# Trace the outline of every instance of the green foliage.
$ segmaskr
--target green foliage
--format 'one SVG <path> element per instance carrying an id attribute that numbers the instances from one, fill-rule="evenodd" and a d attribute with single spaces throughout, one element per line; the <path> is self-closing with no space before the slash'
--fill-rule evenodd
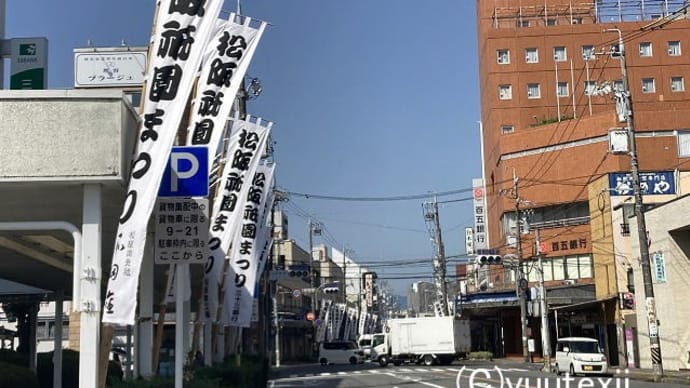
<path id="1" fill-rule="evenodd" d="M 538 122 L 530 125 L 531 127 L 535 127 L 554 123 L 559 122 L 558 117 L 550 117 L 552 118 L 547 118 L 539 120 Z M 571 116 L 561 116 L 561 121 L 571 120 L 575 117 Z"/>
<path id="2" fill-rule="evenodd" d="M 475 352 L 470 352 L 468 358 L 468 359 L 473 360 L 493 360 L 493 356 L 492 352 L 486 351 L 477 351 Z"/>
<path id="3" fill-rule="evenodd" d="M 0 362 L 0 387 L 10 387 L 33 388 L 39 388 L 39 382 L 36 375 L 27 367 L 26 367 L 4 362 Z"/>

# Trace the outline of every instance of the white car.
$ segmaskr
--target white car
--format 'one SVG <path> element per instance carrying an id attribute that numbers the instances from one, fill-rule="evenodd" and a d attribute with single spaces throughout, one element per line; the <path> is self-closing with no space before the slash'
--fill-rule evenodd
<path id="1" fill-rule="evenodd" d="M 556 350 L 556 363 L 555 368 L 557 374 L 568 373 L 571 375 L 582 374 L 608 374 L 608 368 L 607 360 L 599 346 L 597 340 L 591 338 L 577 337 L 558 338 Z"/>
<path id="2" fill-rule="evenodd" d="M 373 338 L 373 334 L 362 334 L 358 339 L 357 344 L 360 350 L 362 351 L 365 358 L 366 359 L 370 358 L 371 354 L 372 342 Z"/>
<path id="3" fill-rule="evenodd" d="M 348 363 L 351 364 L 363 363 L 363 352 L 359 350 L 355 342 L 340 341 L 342 342 L 325 342 L 320 344 L 319 351 L 319 361 L 321 365 L 336 364 Z"/>

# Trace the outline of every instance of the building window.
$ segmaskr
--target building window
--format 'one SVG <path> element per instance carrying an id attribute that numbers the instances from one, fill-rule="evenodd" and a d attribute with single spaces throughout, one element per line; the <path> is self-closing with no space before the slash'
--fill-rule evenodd
<path id="1" fill-rule="evenodd" d="M 681 76 L 671 77 L 671 88 L 672 92 L 680 92 L 684 91 L 684 78 Z"/>
<path id="2" fill-rule="evenodd" d="M 680 56 L 681 54 L 681 48 L 680 41 L 669 41 L 668 44 L 668 55 L 671 56 Z"/>
<path id="3" fill-rule="evenodd" d="M 558 82 L 557 87 L 557 96 L 560 97 L 567 97 L 569 96 L 569 92 L 568 83 L 566 82 Z"/>
<path id="4" fill-rule="evenodd" d="M 532 99 L 536 99 L 540 98 L 540 84 L 536 83 L 531 83 L 527 85 L 527 94 L 528 98 Z"/>
<path id="5" fill-rule="evenodd" d="M 556 26 L 557 24 L 557 20 L 554 18 L 550 18 L 546 19 L 546 25 L 549 26 Z"/>
<path id="6" fill-rule="evenodd" d="M 513 133 L 514 131 L 514 126 L 512 125 L 502 125 L 501 128 L 501 132 L 502 134 L 506 134 Z"/>
<path id="7" fill-rule="evenodd" d="M 663 252 L 652 252 L 652 258 L 654 278 L 655 283 L 663 283 L 667 282 L 667 276 L 664 256 Z"/>
<path id="8" fill-rule="evenodd" d="M 640 57 L 651 57 L 652 55 L 652 43 L 650 42 L 643 42 L 639 44 L 639 53 Z"/>
<path id="9" fill-rule="evenodd" d="M 538 63 L 539 60 L 538 55 L 538 49 L 536 48 L 527 48 L 525 51 L 525 59 L 526 63 Z"/>
<path id="10" fill-rule="evenodd" d="M 678 135 L 678 145 L 679 157 L 690 157 L 690 131 L 679 131 L 677 137 Z"/>
<path id="11" fill-rule="evenodd" d="M 583 18 L 581 17 L 573 17 L 571 20 L 571 24 L 583 24 Z"/>
<path id="12" fill-rule="evenodd" d="M 516 25 L 517 25 L 518 28 L 530 27 L 530 23 L 529 20 L 524 20 L 520 19 L 522 20 L 518 20 Z"/>
<path id="13" fill-rule="evenodd" d="M 595 49 L 593 45 L 584 45 L 586 46 L 582 46 L 582 56 L 584 60 L 594 60 L 595 58 Z"/>
<path id="14" fill-rule="evenodd" d="M 655 93 L 655 83 L 654 78 L 643 78 L 642 81 L 642 92 L 645 93 Z"/>
<path id="15" fill-rule="evenodd" d="M 585 91 L 585 95 L 589 96 L 594 95 L 597 86 L 596 85 L 596 81 L 590 80 L 589 81 L 585 81 L 584 86 Z"/>
<path id="16" fill-rule="evenodd" d="M 554 60 L 558 62 L 565 61 L 567 60 L 567 55 L 566 48 L 561 46 L 557 47 L 554 47 Z"/>
<path id="17" fill-rule="evenodd" d="M 501 49 L 497 50 L 497 62 L 500 64 L 509 64 L 510 62 L 510 51 L 507 49 Z"/>
<path id="18" fill-rule="evenodd" d="M 623 81 L 621 80 L 614 80 L 613 85 L 613 89 L 616 91 L 623 91 Z"/>
<path id="19" fill-rule="evenodd" d="M 499 99 L 504 100 L 511 100 L 512 98 L 512 85 L 507 84 L 509 85 L 499 85 Z"/>

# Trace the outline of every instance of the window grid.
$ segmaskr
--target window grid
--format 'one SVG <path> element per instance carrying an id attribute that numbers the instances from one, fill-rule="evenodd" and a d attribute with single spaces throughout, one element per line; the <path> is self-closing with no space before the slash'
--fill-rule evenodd
<path id="1" fill-rule="evenodd" d="M 639 53 L 640 57 L 650 57 L 653 55 L 652 44 L 651 42 L 643 42 L 639 44 Z"/>
<path id="2" fill-rule="evenodd" d="M 502 125 L 501 128 L 501 132 L 502 134 L 506 134 L 513 133 L 514 131 L 514 126 L 512 125 Z"/>
<path id="3" fill-rule="evenodd" d="M 679 157 L 690 157 L 690 131 L 679 131 L 677 137 L 678 135 L 678 145 Z"/>
<path id="4" fill-rule="evenodd" d="M 527 85 L 527 92 L 528 98 L 532 99 L 536 99 L 540 98 L 540 85 L 537 83 L 531 83 Z"/>
<path id="5" fill-rule="evenodd" d="M 654 93 L 655 91 L 655 82 L 653 78 L 643 78 L 642 81 L 642 92 L 645 93 Z"/>
<path id="6" fill-rule="evenodd" d="M 558 82 L 557 87 L 557 96 L 560 97 L 567 97 L 569 96 L 569 92 L 568 83 L 566 82 Z"/>
<path id="7" fill-rule="evenodd" d="M 672 92 L 680 92 L 684 91 L 684 78 L 681 76 L 671 77 L 671 88 Z"/>
<path id="8" fill-rule="evenodd" d="M 585 95 L 591 96 L 592 95 L 593 95 L 596 89 L 596 81 L 591 80 L 589 81 L 585 81 L 584 85 L 585 89 Z"/>
<path id="9" fill-rule="evenodd" d="M 538 55 L 538 49 L 536 48 L 527 48 L 525 51 L 525 59 L 526 63 L 538 63 L 539 60 Z"/>
<path id="10" fill-rule="evenodd" d="M 582 55 L 584 60 L 594 60 L 595 58 L 595 49 L 593 45 L 584 45 L 586 46 L 582 46 Z"/>
<path id="11" fill-rule="evenodd" d="M 510 51 L 506 49 L 501 49 L 497 50 L 497 62 L 500 64 L 509 64 L 510 62 Z"/>
<path id="12" fill-rule="evenodd" d="M 681 54 L 681 48 L 680 41 L 669 41 L 668 44 L 668 55 L 671 56 L 680 56 Z"/>
<path id="13" fill-rule="evenodd" d="M 512 98 L 512 85 L 507 84 L 505 85 L 499 85 L 499 99 L 504 100 L 511 100 Z"/>
<path id="14" fill-rule="evenodd" d="M 567 52 L 565 47 L 560 46 L 558 47 L 554 47 L 554 60 L 558 62 L 566 61 L 567 59 Z"/>

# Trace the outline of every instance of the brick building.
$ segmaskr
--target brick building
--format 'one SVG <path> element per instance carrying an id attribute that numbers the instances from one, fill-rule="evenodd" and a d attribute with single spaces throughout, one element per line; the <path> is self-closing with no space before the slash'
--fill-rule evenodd
<path id="1" fill-rule="evenodd" d="M 551 336 L 583 335 L 599 339 L 614 366 L 626 352 L 622 332 L 625 322 L 620 296 L 635 290 L 625 279 L 636 256 L 627 235 L 637 224 L 628 222 L 623 213 L 631 202 L 614 190 L 630 169 L 630 156 L 609 154 L 609 131 L 626 127 L 617 115 L 613 92 L 623 89 L 621 62 L 617 55 L 618 32 L 606 29 L 619 29 L 625 45 L 629 88 L 633 105 L 640 171 L 649 173 L 650 181 L 662 176 L 673 180 L 673 192 L 644 196 L 645 203 L 665 202 L 683 194 L 685 171 L 690 170 L 690 101 L 686 83 L 690 77 L 690 23 L 684 11 L 689 6 L 682 0 L 655 1 L 581 0 L 478 0 L 477 9 L 487 223 L 491 246 L 505 253 L 517 253 L 516 244 L 521 240 L 523 267 L 532 286 L 538 278 L 533 262 L 537 229 L 545 258 L 544 274 L 548 291 Z M 492 267 L 487 275 L 493 288 L 481 290 L 469 280 L 467 300 L 476 308 L 469 313 L 503 328 L 504 338 L 492 340 L 501 344 L 500 354 L 521 354 L 519 322 L 512 300 L 500 313 L 487 313 L 476 296 L 507 291 L 515 288 L 512 271 Z M 540 341 L 538 317 L 530 319 L 531 336 Z"/>

